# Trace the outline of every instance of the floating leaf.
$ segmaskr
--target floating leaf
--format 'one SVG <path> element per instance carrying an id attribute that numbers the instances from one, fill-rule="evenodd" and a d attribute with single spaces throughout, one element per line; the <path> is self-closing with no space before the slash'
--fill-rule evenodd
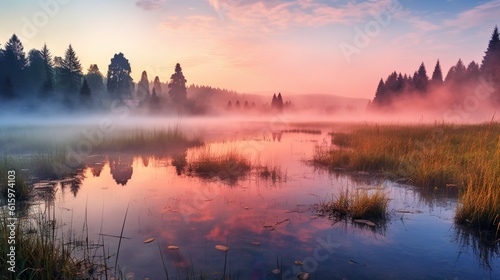
<path id="1" fill-rule="evenodd" d="M 295 265 L 299 265 L 302 266 L 303 264 L 304 263 L 300 260 L 295 260 L 294 263 Z"/>
<path id="2" fill-rule="evenodd" d="M 277 269 L 272 270 L 272 273 L 278 275 L 276 274 L 280 274 L 281 270 L 280 272 L 280 269 L 276 268 Z"/>
<path id="3" fill-rule="evenodd" d="M 250 243 L 252 243 L 252 244 L 256 246 L 261 245 L 261 242 L 254 241 Z"/>
<path id="4" fill-rule="evenodd" d="M 216 249 L 220 251 L 227 252 L 229 249 L 229 247 L 222 245 L 216 245 L 215 248 Z"/>
<path id="5" fill-rule="evenodd" d="M 180 247 L 176 246 L 171 245 L 171 246 L 166 247 L 170 250 L 179 250 L 179 248 Z"/>
<path id="6" fill-rule="evenodd" d="M 154 241 L 156 239 L 154 238 L 149 238 L 145 240 L 144 239 L 144 243 L 150 243 Z"/>
<path id="7" fill-rule="evenodd" d="M 305 280 L 309 278 L 309 273 L 304 272 L 300 272 L 302 273 L 297 274 L 297 278 L 301 280 Z"/>

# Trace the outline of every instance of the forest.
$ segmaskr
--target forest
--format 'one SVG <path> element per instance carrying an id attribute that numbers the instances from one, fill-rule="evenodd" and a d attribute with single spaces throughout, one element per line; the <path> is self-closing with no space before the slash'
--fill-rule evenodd
<path id="1" fill-rule="evenodd" d="M 63 56 L 53 56 L 46 44 L 40 50 L 31 49 L 26 56 L 23 45 L 18 36 L 14 34 L 0 50 L 0 107 L 22 113 L 38 113 L 50 111 L 55 115 L 59 112 L 70 113 L 74 112 L 81 113 L 104 112 L 109 111 L 118 106 L 127 106 L 139 114 L 175 114 L 182 112 L 189 115 L 213 112 L 237 112 L 244 113 L 281 112 L 292 105 L 290 101 L 283 101 L 281 93 L 270 98 L 268 103 L 261 100 L 238 100 L 242 97 L 238 92 L 224 89 L 192 84 L 188 86 L 180 64 L 176 63 L 169 81 L 163 83 L 157 75 L 150 80 L 146 71 L 142 72 L 140 80 L 136 83 L 131 76 L 132 70 L 129 62 L 123 53 L 117 53 L 111 59 L 106 73 L 103 74 L 97 64 L 91 64 L 85 73 L 75 50 L 70 44 Z"/>
<path id="2" fill-rule="evenodd" d="M 463 100 L 469 100 L 474 94 L 478 100 L 492 99 L 491 105 L 496 106 L 500 105 L 500 42 L 498 28 L 495 27 L 481 63 L 482 64 L 472 61 L 466 65 L 460 58 L 448 71 L 444 77 L 439 58 L 436 63 L 430 79 L 423 61 L 419 67 L 412 75 L 395 71 L 390 74 L 385 80 L 381 79 L 378 84 L 374 98 L 370 108 L 377 110 L 386 110 L 390 107 L 398 107 L 398 105 L 410 106 L 416 100 L 423 101 L 426 108 L 438 107 L 443 105 L 448 106 L 454 104 L 458 104 Z M 467 104 L 471 107 L 475 104 Z M 469 103 L 475 101 L 470 100 Z"/>

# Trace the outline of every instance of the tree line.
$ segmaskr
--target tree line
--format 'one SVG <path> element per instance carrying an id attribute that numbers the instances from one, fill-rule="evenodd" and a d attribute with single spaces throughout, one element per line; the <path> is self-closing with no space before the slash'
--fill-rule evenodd
<path id="1" fill-rule="evenodd" d="M 423 62 L 418 69 L 412 75 L 402 74 L 395 71 L 388 76 L 385 81 L 381 79 L 378 84 L 373 102 L 371 104 L 375 107 L 381 108 L 389 106 L 395 102 L 403 99 L 407 97 L 424 97 L 439 89 L 446 87 L 452 98 L 461 98 L 481 82 L 481 78 L 493 88 L 493 97 L 499 105 L 500 103 L 500 40 L 497 26 L 495 26 L 481 65 L 473 60 L 466 66 L 460 58 L 449 70 L 444 78 L 439 59 L 435 66 L 431 77 L 428 76 L 426 68 Z"/>
<path id="2" fill-rule="evenodd" d="M 160 107 L 160 103 L 168 103 L 170 107 L 183 107 L 187 101 L 186 79 L 183 74 L 181 66 L 178 62 L 165 89 L 169 97 L 163 96 L 161 83 L 159 77 L 155 77 L 151 90 L 146 70 L 143 73 L 137 87 L 130 75 L 132 71 L 129 62 L 123 53 L 116 53 L 111 60 L 105 77 L 96 64 L 91 64 L 86 74 L 83 73 L 81 64 L 75 51 L 70 44 L 63 57 L 57 56 L 53 57 L 46 44 L 39 50 L 31 49 L 26 56 L 22 42 L 14 33 L 2 48 L 0 44 L 0 104 L 8 104 L 12 102 L 20 103 L 29 110 L 37 107 L 41 101 L 45 104 L 54 104 L 69 109 L 88 109 L 109 108 L 109 103 L 115 101 L 122 103 L 133 103 L 137 106 L 153 109 Z"/>

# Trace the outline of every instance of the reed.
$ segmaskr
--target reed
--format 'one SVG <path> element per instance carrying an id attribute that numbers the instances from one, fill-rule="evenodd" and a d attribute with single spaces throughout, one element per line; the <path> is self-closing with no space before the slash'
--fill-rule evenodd
<path id="1" fill-rule="evenodd" d="M 316 147 L 313 160 L 318 165 L 330 168 L 340 168 L 348 170 L 375 172 L 392 179 L 402 179 L 412 184 L 431 190 L 457 188 L 461 194 L 457 206 L 456 221 L 480 228 L 499 229 L 500 224 L 500 123 L 492 122 L 483 124 L 469 125 L 452 125 L 444 124 L 422 125 L 367 125 L 355 127 L 350 133 L 333 133 L 332 142 L 336 145 L 332 147 Z"/>
<path id="2" fill-rule="evenodd" d="M 319 212 L 324 215 L 340 217 L 349 217 L 353 219 L 365 219 L 384 220 L 387 216 L 388 197 L 386 193 L 380 190 L 377 190 L 370 194 L 368 190 L 356 190 L 352 192 L 348 190 L 342 190 L 339 195 L 329 200 L 326 200 L 320 203 L 319 208 Z"/>
<path id="3" fill-rule="evenodd" d="M 225 151 L 214 152 L 210 147 L 206 146 L 199 149 L 192 156 L 188 164 L 188 172 L 191 172 L 203 178 L 217 178 L 224 180 L 234 181 L 248 174 L 252 167 L 251 162 L 242 154 L 235 149 L 229 149 Z"/>

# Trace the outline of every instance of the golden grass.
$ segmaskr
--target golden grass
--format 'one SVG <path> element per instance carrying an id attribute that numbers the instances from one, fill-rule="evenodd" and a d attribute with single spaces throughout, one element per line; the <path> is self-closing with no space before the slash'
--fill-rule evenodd
<path id="1" fill-rule="evenodd" d="M 451 187 L 458 187 L 461 194 L 457 207 L 456 220 L 460 223 L 465 223 L 483 228 L 491 228 L 498 229 L 500 221 L 500 123 L 488 123 L 473 125 L 448 125 L 444 124 L 424 125 L 408 125 L 360 126 L 355 128 L 351 133 L 343 134 L 333 134 L 332 142 L 338 144 L 333 148 L 325 148 L 317 147 L 314 156 L 314 162 L 319 165 L 334 168 L 344 168 L 348 170 L 357 170 L 381 173 L 385 176 L 395 179 L 403 178 L 415 185 L 430 189 L 443 189 Z"/>
<path id="2" fill-rule="evenodd" d="M 234 182 L 238 179 L 248 174 L 252 167 L 251 162 L 242 154 L 235 149 L 229 149 L 225 151 L 213 151 L 209 146 L 205 146 L 202 148 L 198 148 L 190 159 L 187 167 L 189 172 L 191 172 L 200 177 L 205 178 L 218 178 L 222 180 L 229 180 L 230 182 Z"/>
<path id="3" fill-rule="evenodd" d="M 371 193 L 367 190 L 356 190 L 350 194 L 348 190 L 341 191 L 339 195 L 331 200 L 320 203 L 319 211 L 324 214 L 339 216 L 349 216 L 353 219 L 372 219 L 376 220 L 385 219 L 387 215 L 388 195 L 384 192 L 380 190 L 377 190 Z"/>

